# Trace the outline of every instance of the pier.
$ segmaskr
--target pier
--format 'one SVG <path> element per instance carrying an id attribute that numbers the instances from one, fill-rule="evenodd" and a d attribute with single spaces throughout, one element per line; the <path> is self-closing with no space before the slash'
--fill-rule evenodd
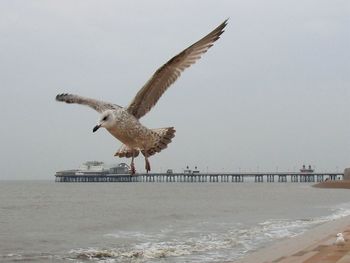
<path id="1" fill-rule="evenodd" d="M 326 180 L 343 180 L 344 176 L 344 173 L 293 173 L 289 172 L 271 173 L 197 173 L 160 173 L 138 174 L 134 175 L 126 174 L 96 173 L 82 174 L 62 172 L 57 172 L 55 175 L 55 182 L 118 182 L 153 183 L 241 183 L 245 182 L 266 183 L 285 183 L 289 182 L 294 183 L 309 183 L 322 182 Z"/>

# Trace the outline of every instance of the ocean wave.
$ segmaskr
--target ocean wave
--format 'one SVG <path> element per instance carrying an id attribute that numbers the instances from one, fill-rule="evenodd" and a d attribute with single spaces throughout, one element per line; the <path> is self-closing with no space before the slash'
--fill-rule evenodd
<path id="1" fill-rule="evenodd" d="M 144 232 L 134 231 L 120 231 L 112 233 L 106 234 L 103 236 L 119 239 L 128 239 L 147 240 L 155 240 L 160 239 L 166 236 L 166 231 L 164 230 L 160 231 L 162 232 L 156 233 L 151 233 L 149 234 Z"/>
<path id="2" fill-rule="evenodd" d="M 53 255 L 49 253 L 22 253 L 24 254 L 16 253 L 9 253 L 7 254 L 0 254 L 0 262 L 46 262 L 50 261 L 51 262 L 54 260 L 61 260 L 61 257 L 57 255 Z"/>
<path id="3" fill-rule="evenodd" d="M 294 220 L 286 219 L 273 219 L 264 221 L 252 226 L 234 223 L 216 224 L 215 228 L 212 223 L 202 223 L 199 230 L 189 226 L 187 230 L 166 229 L 155 233 L 121 231 L 104 235 L 107 237 L 118 239 L 130 238 L 133 242 L 127 247 L 121 248 L 83 248 L 75 249 L 70 251 L 71 259 L 104 262 L 159 262 L 165 259 L 171 262 L 187 261 L 196 262 L 212 262 L 230 259 L 235 260 L 251 252 L 268 245 L 278 240 L 299 235 L 303 233 L 314 226 L 350 215 L 350 204 L 343 204 L 332 209 L 333 213 L 327 216 Z"/>
<path id="4" fill-rule="evenodd" d="M 103 262 L 108 259 L 113 259 L 116 261 L 108 261 L 111 262 L 117 262 L 130 261 L 134 262 L 157 261 L 157 259 L 185 257 L 191 255 L 191 262 L 203 262 L 203 253 L 211 251 L 216 251 L 231 248 L 237 245 L 237 237 L 229 234 L 218 234 L 214 233 L 212 234 L 205 234 L 197 237 L 177 238 L 168 241 L 146 242 L 142 242 L 134 245 L 128 249 L 122 248 L 114 248 L 106 249 L 92 248 L 71 250 L 70 254 L 74 255 L 74 259 L 95 260 L 100 260 Z M 214 257 L 206 257 L 207 261 L 211 261 L 215 259 Z"/>

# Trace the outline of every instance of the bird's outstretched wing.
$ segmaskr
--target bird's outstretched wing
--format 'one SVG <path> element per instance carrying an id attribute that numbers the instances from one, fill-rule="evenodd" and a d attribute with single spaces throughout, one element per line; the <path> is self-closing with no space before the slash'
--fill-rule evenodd
<path id="1" fill-rule="evenodd" d="M 226 20 L 210 33 L 171 59 L 156 71 L 151 78 L 142 88 L 127 108 L 128 112 L 133 115 L 138 119 L 148 113 L 171 84 L 173 84 L 184 70 L 196 62 L 214 43 L 224 31 L 224 29 L 227 24 L 227 20 Z"/>
<path id="2" fill-rule="evenodd" d="M 59 101 L 69 103 L 74 103 L 79 104 L 86 105 L 92 108 L 98 112 L 101 113 L 109 109 L 116 109 L 120 106 L 106 102 L 100 101 L 93 99 L 80 96 L 72 94 L 59 94 L 56 96 L 56 100 Z"/>

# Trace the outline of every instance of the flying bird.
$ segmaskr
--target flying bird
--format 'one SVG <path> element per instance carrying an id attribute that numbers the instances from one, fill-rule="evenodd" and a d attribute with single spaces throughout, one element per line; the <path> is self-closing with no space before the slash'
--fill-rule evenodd
<path id="1" fill-rule="evenodd" d="M 170 127 L 154 129 L 150 129 L 141 124 L 139 120 L 151 110 L 165 91 L 174 83 L 184 70 L 196 62 L 220 37 L 223 32 L 228 20 L 226 20 L 207 35 L 184 50 L 172 58 L 157 70 L 153 75 L 139 91 L 131 102 L 127 107 L 122 107 L 112 103 L 97 100 L 77 95 L 64 93 L 56 96 L 57 101 L 80 104 L 88 106 L 100 113 L 101 115 L 97 124 L 93 129 L 93 133 L 103 126 L 107 131 L 124 144 L 119 149 L 114 156 L 131 158 L 131 173 L 135 174 L 134 158 L 141 152 L 145 159 L 145 168 L 148 173 L 151 169 L 148 158 L 153 155 L 165 149 L 175 135 L 175 131 L 174 127 Z"/>

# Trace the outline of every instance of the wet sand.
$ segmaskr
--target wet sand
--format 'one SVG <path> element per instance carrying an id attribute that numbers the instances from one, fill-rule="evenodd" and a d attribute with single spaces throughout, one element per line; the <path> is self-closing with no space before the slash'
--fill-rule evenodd
<path id="1" fill-rule="evenodd" d="M 344 218 L 326 223 L 315 228 L 299 236 L 293 237 L 266 248 L 264 248 L 246 257 L 239 261 L 235 261 L 234 263 L 350 263 L 350 216 Z M 335 245 L 336 233 L 342 232 L 346 240 L 345 245 L 341 246 Z"/>
<path id="2" fill-rule="evenodd" d="M 260 250 L 235 263 L 350 263 L 350 216 L 338 220 L 332 221 L 317 227 L 307 232 L 302 235 L 284 240 L 272 246 Z M 349 179 L 344 181 L 326 181 L 313 185 L 313 187 L 320 188 L 329 188 L 350 189 L 350 183 Z M 335 246 L 336 234 L 342 232 L 346 241 L 344 246 Z"/>
<path id="3" fill-rule="evenodd" d="M 313 185 L 313 187 L 320 188 L 335 188 L 346 189 L 350 189 L 350 180 L 344 180 L 342 181 L 326 181 Z"/>

